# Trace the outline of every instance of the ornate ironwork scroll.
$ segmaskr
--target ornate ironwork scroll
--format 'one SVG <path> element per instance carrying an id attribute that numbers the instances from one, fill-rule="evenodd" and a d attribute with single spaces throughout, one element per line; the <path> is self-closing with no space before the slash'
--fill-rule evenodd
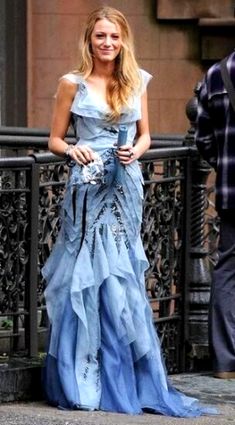
<path id="1" fill-rule="evenodd" d="M 145 181 L 145 193 L 142 235 L 145 249 L 150 265 L 149 269 L 146 276 L 146 288 L 152 306 L 154 317 L 154 321 L 157 327 L 166 360 L 167 367 L 170 372 L 177 372 L 180 368 L 179 355 L 180 357 L 179 348 L 182 337 L 182 293 L 184 289 L 181 271 L 182 269 L 182 235 L 184 211 L 183 209 L 184 201 L 184 192 L 182 189 L 182 183 L 184 179 L 184 161 L 175 159 L 165 159 L 147 163 L 143 163 L 143 173 Z"/>
<path id="2" fill-rule="evenodd" d="M 27 269 L 30 255 L 28 241 L 29 234 L 28 230 L 29 218 L 29 204 L 28 200 L 29 192 L 29 182 L 28 177 L 30 172 L 30 168 L 25 166 L 9 169 L 5 168 L 0 171 L 0 329 L 4 330 L 0 334 L 0 338 L 4 338 L 2 345 L 0 340 L 0 355 L 2 351 L 17 350 L 20 336 L 20 329 L 24 327 L 25 305 L 25 296 Z M 3 347 L 1 351 L 1 344 Z"/>

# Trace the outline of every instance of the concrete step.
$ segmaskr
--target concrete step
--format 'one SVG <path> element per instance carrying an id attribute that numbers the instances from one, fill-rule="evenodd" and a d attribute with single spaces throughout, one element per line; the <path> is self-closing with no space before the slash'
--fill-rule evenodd
<path id="1" fill-rule="evenodd" d="M 41 372 L 42 360 L 38 359 L 18 358 L 14 358 L 14 359 L 2 361 L 0 363 L 0 402 L 7 402 L 23 400 L 42 400 Z"/>

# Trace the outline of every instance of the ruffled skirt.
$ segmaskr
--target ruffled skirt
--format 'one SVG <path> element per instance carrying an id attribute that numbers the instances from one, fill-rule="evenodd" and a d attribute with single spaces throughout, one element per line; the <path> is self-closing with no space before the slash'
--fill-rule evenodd
<path id="1" fill-rule="evenodd" d="M 137 161 L 125 167 L 118 163 L 114 154 L 114 150 L 110 149 L 103 156 L 105 171 L 103 181 L 98 184 L 81 183 L 79 166 L 75 166 L 72 170 L 66 190 L 62 211 L 62 227 L 54 248 L 42 271 L 47 283 L 45 294 L 48 314 L 51 325 L 49 347 L 44 370 L 44 388 L 47 399 L 50 404 L 66 409 L 101 410 L 134 414 L 140 414 L 145 410 L 166 415 L 179 416 L 198 416 L 204 413 L 217 413 L 212 409 L 201 407 L 196 400 L 177 391 L 169 384 L 161 354 L 160 344 L 152 322 L 152 312 L 145 291 L 144 273 L 148 265 L 140 237 L 143 195 L 142 175 Z"/>

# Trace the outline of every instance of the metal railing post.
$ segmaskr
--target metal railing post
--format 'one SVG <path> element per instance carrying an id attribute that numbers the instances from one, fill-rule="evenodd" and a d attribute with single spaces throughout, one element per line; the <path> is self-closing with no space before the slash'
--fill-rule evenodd
<path id="1" fill-rule="evenodd" d="M 190 156 L 186 158 L 185 169 L 184 194 L 184 214 L 183 233 L 182 237 L 183 241 L 182 266 L 182 276 L 183 280 L 182 297 L 183 310 L 182 321 L 182 332 L 183 342 L 181 350 L 181 371 L 185 371 L 187 368 L 187 343 L 189 335 L 189 303 L 188 299 L 190 282 L 190 247 L 191 225 L 191 204 L 190 200 L 192 188 L 192 160 Z"/>
<path id="2" fill-rule="evenodd" d="M 207 162 L 203 160 L 200 156 L 196 154 L 192 161 L 192 181 L 191 204 L 191 230 L 190 253 L 190 281 L 188 297 L 189 297 L 189 327 L 188 338 L 190 350 L 189 355 L 189 368 L 192 370 L 203 369 L 208 368 L 209 351 L 208 342 L 208 314 L 211 283 L 211 276 L 208 258 L 208 251 L 205 247 L 205 210 L 207 199 L 206 195 L 207 189 L 207 179 L 211 169 Z M 195 95 L 188 103 L 186 107 L 186 113 L 190 121 L 191 126 L 185 138 L 185 145 L 195 147 L 196 118 L 197 116 L 197 99 Z M 199 86 L 194 89 L 196 93 Z"/>
<path id="3" fill-rule="evenodd" d="M 39 165 L 33 161 L 31 168 L 30 191 L 30 196 L 29 200 L 30 204 L 30 221 L 29 225 L 30 241 L 29 275 L 28 286 L 27 306 L 29 314 L 26 321 L 27 325 L 25 329 L 26 346 L 28 347 L 29 357 L 36 357 L 38 354 L 38 339 L 37 298 L 38 276 L 38 224 L 39 194 Z"/>

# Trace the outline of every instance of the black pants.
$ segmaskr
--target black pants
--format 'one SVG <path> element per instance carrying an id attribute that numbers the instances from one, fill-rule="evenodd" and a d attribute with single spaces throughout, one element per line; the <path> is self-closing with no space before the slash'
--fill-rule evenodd
<path id="1" fill-rule="evenodd" d="M 213 367 L 215 372 L 231 371 L 235 371 L 235 210 L 227 210 L 219 213 L 221 220 L 219 247 L 219 259 L 213 273 L 210 307 L 209 320 L 209 337 L 213 360 Z"/>

